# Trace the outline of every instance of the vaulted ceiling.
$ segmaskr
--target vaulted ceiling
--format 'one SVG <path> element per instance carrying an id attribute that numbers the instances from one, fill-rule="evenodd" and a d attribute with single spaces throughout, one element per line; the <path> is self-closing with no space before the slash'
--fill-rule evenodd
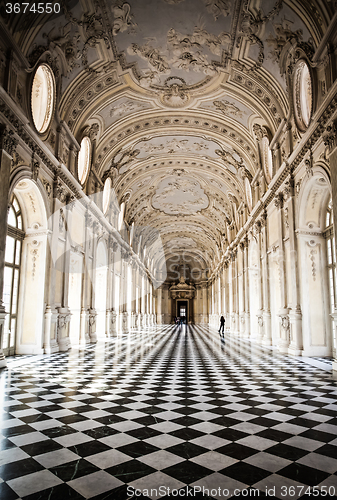
<path id="1" fill-rule="evenodd" d="M 227 227 L 240 227 L 240 210 L 250 211 L 249 185 L 260 170 L 260 158 L 252 125 L 259 124 L 268 129 L 271 138 L 289 114 L 289 99 L 282 61 L 282 50 L 295 41 L 314 51 L 323 37 L 333 12 L 331 3 L 301 0 L 132 0 L 128 2 L 103 0 L 64 3 L 60 15 L 52 17 L 16 19 L 12 23 L 11 30 L 32 67 L 46 48 L 50 51 L 50 61 L 60 72 L 58 118 L 63 121 L 79 141 L 84 127 L 99 123 L 93 168 L 99 182 L 110 174 L 118 201 L 126 201 L 125 221 L 145 230 L 148 239 L 160 234 L 167 262 L 176 265 L 184 261 L 192 268 L 211 269 L 219 259 L 227 244 Z"/>

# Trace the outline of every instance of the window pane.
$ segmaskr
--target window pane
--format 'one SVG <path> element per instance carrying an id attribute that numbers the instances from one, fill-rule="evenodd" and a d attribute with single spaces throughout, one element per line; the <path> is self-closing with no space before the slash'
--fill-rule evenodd
<path id="1" fill-rule="evenodd" d="M 12 281 L 12 272 L 13 272 L 12 268 L 6 266 L 4 272 L 4 285 L 3 300 L 6 310 L 6 312 L 9 312 L 10 302 L 11 291 Z"/>
<path id="2" fill-rule="evenodd" d="M 8 224 L 14 227 L 17 227 L 16 216 L 13 207 L 11 206 L 9 210 L 8 217 Z"/>
<path id="3" fill-rule="evenodd" d="M 327 250 L 328 264 L 331 264 L 332 262 L 331 245 L 331 241 L 329 238 L 327 241 Z"/>
<path id="4" fill-rule="evenodd" d="M 11 313 L 14 314 L 16 314 L 17 301 L 18 287 L 19 272 L 17 269 L 14 271 L 13 290 L 12 305 L 12 309 Z"/>
<path id="5" fill-rule="evenodd" d="M 11 318 L 11 322 L 10 339 L 10 347 L 14 347 L 15 337 L 16 320 L 14 317 L 12 320 Z"/>
<path id="6" fill-rule="evenodd" d="M 7 348 L 8 346 L 8 341 L 9 323 L 9 315 L 7 315 L 5 319 L 4 329 L 3 344 L 3 348 Z"/>
<path id="7" fill-rule="evenodd" d="M 13 205 L 16 212 L 20 211 L 20 208 L 17 200 L 15 196 L 12 203 L 12 205 Z"/>
<path id="8" fill-rule="evenodd" d="M 5 262 L 12 263 L 13 263 L 14 259 L 14 247 L 15 241 L 13 237 L 7 236 L 6 241 L 5 260 Z"/>
<path id="9" fill-rule="evenodd" d="M 19 229 L 22 229 L 22 218 L 20 214 L 17 218 L 17 225 Z"/>
<path id="10" fill-rule="evenodd" d="M 15 260 L 15 264 L 18 265 L 20 264 L 20 260 L 21 246 L 21 241 L 19 240 L 17 240 L 16 245 L 16 251 Z"/>

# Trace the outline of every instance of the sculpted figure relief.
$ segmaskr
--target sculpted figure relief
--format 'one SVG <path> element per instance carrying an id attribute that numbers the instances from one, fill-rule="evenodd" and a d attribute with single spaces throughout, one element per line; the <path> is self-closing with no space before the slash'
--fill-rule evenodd
<path id="1" fill-rule="evenodd" d="M 117 1 L 113 7 L 112 6 L 112 11 L 114 15 L 113 30 L 113 36 L 120 32 L 123 32 L 127 30 L 132 26 L 134 26 L 131 20 L 131 16 L 130 11 L 131 9 L 129 4 L 122 1 Z"/>
<path id="2" fill-rule="evenodd" d="M 213 105 L 220 111 L 224 114 L 227 115 L 233 115 L 242 118 L 245 112 L 240 110 L 235 104 L 225 100 L 220 101 L 218 100 L 213 102 Z"/>
<path id="3" fill-rule="evenodd" d="M 140 78 L 146 80 L 150 83 L 159 82 L 158 76 L 162 74 L 170 74 L 173 68 L 186 71 L 202 72 L 206 75 L 212 76 L 216 74 L 218 70 L 216 66 L 209 60 L 209 56 L 202 50 L 207 48 L 211 53 L 220 57 L 224 49 L 224 45 L 230 43 L 230 34 L 223 32 L 218 35 L 212 34 L 206 31 L 202 25 L 195 28 L 192 34 L 187 34 L 179 33 L 176 29 L 172 28 L 168 31 L 166 48 L 162 50 L 154 46 L 158 41 L 154 38 L 149 38 L 146 43 L 142 45 L 133 42 L 126 51 L 131 55 L 136 55 L 148 62 L 150 69 Z"/>

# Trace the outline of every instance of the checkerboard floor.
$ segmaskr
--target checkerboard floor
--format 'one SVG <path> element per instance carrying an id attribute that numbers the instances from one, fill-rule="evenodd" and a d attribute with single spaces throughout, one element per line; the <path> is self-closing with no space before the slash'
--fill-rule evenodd
<path id="1" fill-rule="evenodd" d="M 337 391 L 336 380 L 331 373 L 306 363 L 301 359 L 281 355 L 275 350 L 229 336 L 221 339 L 215 329 L 204 326 L 163 326 L 137 331 L 77 350 L 37 358 L 8 358 L 8 368 L 1 372 L 0 500 L 88 499 L 173 498 L 244 498 L 256 496 L 286 499 L 307 496 L 314 486 L 326 499 L 337 495 Z"/>

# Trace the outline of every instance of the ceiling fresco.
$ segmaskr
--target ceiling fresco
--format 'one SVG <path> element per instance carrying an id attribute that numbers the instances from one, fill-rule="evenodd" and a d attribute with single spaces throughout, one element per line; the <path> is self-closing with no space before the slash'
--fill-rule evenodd
<path id="1" fill-rule="evenodd" d="M 192 215 L 201 210 L 207 208 L 209 202 L 207 197 L 199 182 L 192 177 L 184 176 L 185 177 L 174 176 L 167 177 L 160 182 L 152 198 L 152 206 L 168 215 Z"/>
<path id="2" fill-rule="evenodd" d="M 110 175 L 117 205 L 125 202 L 125 227 L 147 228 L 141 245 L 146 245 L 145 239 L 160 234 L 167 263 L 189 258 L 205 277 L 214 268 L 230 240 L 231 229 L 240 226 L 252 209 L 252 194 L 257 185 L 270 181 L 261 166 L 257 130 L 263 130 L 271 142 L 279 129 L 286 127 L 292 98 L 288 87 L 285 61 L 294 60 L 296 47 L 311 58 L 329 24 L 329 6 L 323 9 L 313 0 L 112 0 L 83 0 L 69 2 L 65 1 L 59 16 L 45 17 L 41 25 L 34 25 L 26 18 L 24 29 L 16 18 L 7 24 L 17 43 L 24 47 L 25 55 L 32 68 L 44 57 L 59 76 L 60 81 L 57 111 L 60 120 L 80 143 L 84 130 L 95 127 L 95 143 L 92 161 L 92 186 L 102 190 L 105 179 Z M 160 263 L 154 252 L 147 257 Z M 280 155 L 285 156 L 284 145 L 280 144 Z M 300 137 L 294 134 L 292 141 L 296 144 Z"/>

